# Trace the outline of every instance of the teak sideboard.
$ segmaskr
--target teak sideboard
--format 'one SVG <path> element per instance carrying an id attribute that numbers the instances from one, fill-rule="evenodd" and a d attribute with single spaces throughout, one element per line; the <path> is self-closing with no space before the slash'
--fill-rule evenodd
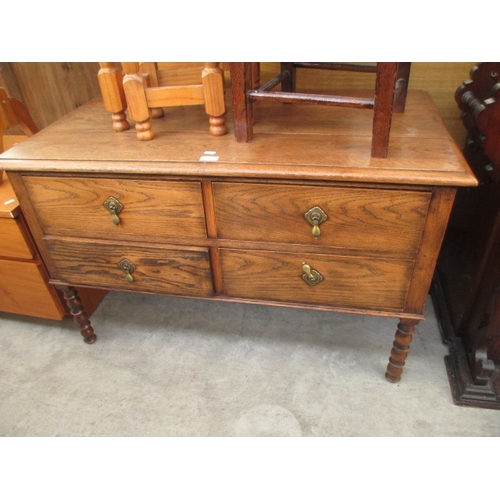
<path id="1" fill-rule="evenodd" d="M 50 275 L 50 281 L 63 292 L 86 343 L 93 343 L 96 336 L 74 286 L 287 306 L 395 317 L 399 321 L 385 377 L 391 382 L 399 381 L 416 324 L 424 318 L 423 310 L 457 187 L 476 185 L 476 181 L 427 93 L 416 91 L 408 94 L 405 114 L 394 115 L 387 159 L 370 158 L 372 114 L 364 110 L 266 103 L 256 106 L 253 141 L 236 143 L 228 116 L 229 133 L 219 138 L 206 133 L 206 116 L 198 107 L 173 108 L 155 123 L 156 138 L 147 142 L 137 141 L 134 131 L 112 132 L 109 115 L 100 101 L 91 101 L 0 157 L 0 168 L 7 171 Z"/>

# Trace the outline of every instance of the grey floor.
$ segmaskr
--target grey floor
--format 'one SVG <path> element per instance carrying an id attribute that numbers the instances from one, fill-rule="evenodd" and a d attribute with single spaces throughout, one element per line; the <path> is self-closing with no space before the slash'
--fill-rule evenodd
<path id="1" fill-rule="evenodd" d="M 72 320 L 51 321 L 0 313 L 0 436 L 9 436 L 310 436 L 331 437 L 356 436 L 500 436 L 500 412 L 496 410 L 462 407 L 453 404 L 443 359 L 448 349 L 442 344 L 431 300 L 426 303 L 427 320 L 418 325 L 401 383 L 391 385 L 383 377 L 397 321 L 390 319 L 271 307 L 110 292 L 91 318 L 99 340 L 91 346 L 84 344 Z"/>

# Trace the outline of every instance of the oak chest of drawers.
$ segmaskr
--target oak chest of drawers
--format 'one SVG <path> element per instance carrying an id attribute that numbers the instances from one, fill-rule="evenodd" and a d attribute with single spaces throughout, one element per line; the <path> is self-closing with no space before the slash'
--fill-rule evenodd
<path id="1" fill-rule="evenodd" d="M 236 143 L 233 136 L 211 137 L 204 130 L 204 113 L 194 108 L 173 110 L 154 126 L 158 133 L 152 142 L 138 142 L 133 131 L 121 133 L 110 132 L 109 117 L 99 101 L 89 103 L 0 158 L 0 167 L 8 171 L 49 270 L 52 283 L 62 288 L 86 342 L 92 343 L 96 337 L 73 286 L 258 303 L 387 316 L 400 318 L 386 376 L 391 381 L 399 380 L 415 326 L 423 317 L 423 308 L 457 186 L 474 186 L 476 181 L 447 132 L 427 93 L 410 93 L 405 114 L 394 116 L 388 159 L 370 158 L 371 113 L 349 109 L 315 107 L 297 108 L 275 103 L 258 107 L 267 119 L 255 118 L 255 139 L 249 144 Z"/>

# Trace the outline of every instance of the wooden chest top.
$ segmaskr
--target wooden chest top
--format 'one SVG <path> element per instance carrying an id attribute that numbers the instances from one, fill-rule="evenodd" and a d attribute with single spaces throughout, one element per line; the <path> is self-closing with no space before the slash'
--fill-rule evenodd
<path id="1" fill-rule="evenodd" d="M 214 177 L 363 182 L 444 186 L 474 186 L 477 182 L 442 121 L 429 95 L 422 91 L 411 91 L 408 96 L 405 113 L 393 115 L 388 159 L 372 158 L 370 154 L 372 111 L 311 105 L 290 105 L 279 103 L 259 103 L 255 107 L 255 137 L 250 143 L 237 143 L 234 137 L 230 112 L 228 118 L 229 133 L 221 137 L 210 136 L 207 129 L 207 118 L 202 106 L 169 108 L 165 117 L 154 121 L 155 137 L 152 141 L 142 142 L 136 139 L 133 127 L 125 132 L 112 132 L 110 115 L 99 100 L 91 101 L 40 132 L 29 140 L 0 155 L 0 165 L 3 170 L 67 172 L 151 174 Z"/>

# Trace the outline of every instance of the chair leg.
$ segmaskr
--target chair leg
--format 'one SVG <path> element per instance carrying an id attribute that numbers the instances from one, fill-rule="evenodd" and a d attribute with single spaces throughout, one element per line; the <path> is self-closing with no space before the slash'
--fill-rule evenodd
<path id="1" fill-rule="evenodd" d="M 281 83 L 283 92 L 295 92 L 296 88 L 296 68 L 293 62 L 281 62 L 281 73 L 288 71 L 290 76 Z"/>
<path id="2" fill-rule="evenodd" d="M 410 71 L 411 67 L 411 62 L 399 62 L 398 64 L 397 77 L 395 87 L 394 107 L 393 111 L 396 113 L 403 113 L 405 109 L 406 100 L 409 82 Z"/>
<path id="3" fill-rule="evenodd" d="M 393 108 L 394 97 L 398 63 L 377 63 L 377 69 L 376 84 L 374 104 L 374 113 L 372 135 L 372 143 L 371 156 L 377 158 L 386 158 L 388 154 L 388 150 Z"/>
<path id="4" fill-rule="evenodd" d="M 34 122 L 29 112 L 23 103 L 14 98 L 8 96 L 7 91 L 3 88 L 0 87 L 0 155 L 4 150 L 4 135 L 5 131 L 16 126 L 20 127 L 26 136 L 30 137 L 40 131 Z M 0 186 L 3 182 L 3 170 L 0 170 Z"/>
<path id="5" fill-rule="evenodd" d="M 231 75 L 231 81 L 233 108 L 233 114 L 235 134 L 236 141 L 241 142 L 247 142 L 253 139 L 253 105 L 248 96 L 248 90 L 251 90 L 253 82 L 252 75 L 252 63 L 238 62 L 232 62 L 230 71 Z"/>
<path id="6" fill-rule="evenodd" d="M 129 129 L 131 125 L 127 122 L 125 111 L 127 108 L 125 96 L 123 88 L 123 74 L 121 70 L 117 68 L 115 63 L 103 62 L 99 62 L 100 68 L 98 75 L 98 80 L 105 107 L 105 109 L 112 114 L 113 130 L 118 131 L 124 131 Z"/>
<path id="7" fill-rule="evenodd" d="M 260 86 L 260 62 L 253 62 L 252 64 L 251 62 L 252 68 L 252 90 L 257 90 Z"/>
<path id="8" fill-rule="evenodd" d="M 157 63 L 152 62 L 139 63 L 139 70 L 141 74 L 147 75 L 147 81 L 148 87 L 159 87 Z M 164 117 L 164 111 L 161 107 L 159 108 L 151 108 L 151 115 L 154 119 Z"/>
<path id="9" fill-rule="evenodd" d="M 223 72 L 220 68 L 218 63 L 206 63 L 202 73 L 202 80 L 206 113 L 209 115 L 209 131 L 211 135 L 220 136 L 227 134 L 227 127 L 225 121 L 225 111 L 226 113 L 224 94 L 224 77 Z"/>
<path id="10" fill-rule="evenodd" d="M 26 136 L 30 137 L 38 132 L 39 130 L 37 126 L 34 122 L 30 114 L 25 106 L 21 102 L 14 98 L 10 98 L 10 103 L 17 119 L 18 124 L 21 129 Z"/>
<path id="11" fill-rule="evenodd" d="M 136 63 L 121 63 L 126 73 L 123 80 L 123 85 L 130 117 L 135 123 L 137 139 L 146 141 L 154 138 L 154 134 L 151 123 L 151 113 L 147 103 L 146 92 L 147 82 L 145 76 L 139 73 L 139 65 Z"/>

